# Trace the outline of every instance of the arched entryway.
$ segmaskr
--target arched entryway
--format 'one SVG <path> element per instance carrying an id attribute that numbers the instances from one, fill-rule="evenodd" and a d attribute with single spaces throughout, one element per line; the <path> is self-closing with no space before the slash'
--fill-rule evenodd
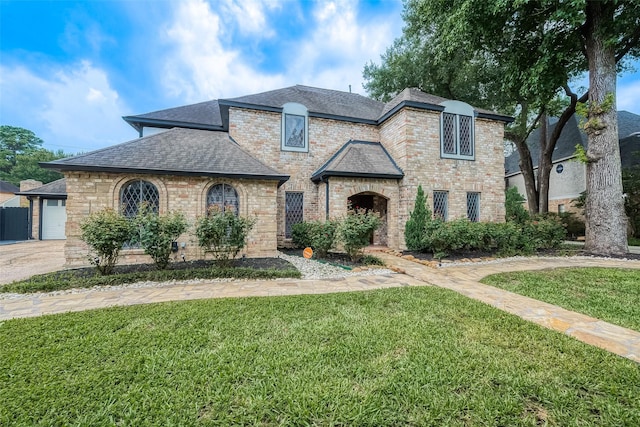
<path id="1" fill-rule="evenodd" d="M 371 245 L 382 246 L 387 246 L 388 242 L 387 225 L 387 203 L 388 199 L 381 195 L 373 192 L 363 192 L 350 196 L 347 200 L 352 209 L 366 209 L 378 213 L 381 220 L 381 225 L 374 233 L 371 240 Z"/>

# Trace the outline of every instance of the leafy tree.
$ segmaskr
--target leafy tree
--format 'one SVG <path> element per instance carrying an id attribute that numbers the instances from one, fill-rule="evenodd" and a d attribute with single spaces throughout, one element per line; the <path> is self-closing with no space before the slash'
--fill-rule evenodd
<path id="1" fill-rule="evenodd" d="M 5 125 L 0 126 L 0 171 L 8 173 L 17 163 L 17 159 L 18 155 L 28 153 L 37 149 L 42 145 L 43 141 L 39 138 L 31 131 L 23 128 Z"/>
<path id="2" fill-rule="evenodd" d="M 405 224 L 405 229 L 404 233 L 405 237 L 405 242 L 408 249 L 414 251 L 419 251 L 423 249 L 424 234 L 425 234 L 427 224 L 431 219 L 431 213 L 426 205 L 427 199 L 421 185 L 419 185 L 414 206 L 414 210 L 410 213 L 410 218 Z"/>
<path id="3" fill-rule="evenodd" d="M 622 253 L 626 251 L 624 217 L 616 130 L 615 101 L 616 67 L 622 66 L 625 58 L 640 56 L 640 2 L 632 0 L 613 1 L 579 0 L 571 2 L 560 2 L 549 0 L 507 0 L 499 2 L 487 2 L 483 0 L 408 0 L 405 6 L 403 38 L 410 40 L 404 46 L 428 44 L 433 53 L 431 63 L 440 69 L 458 55 L 462 55 L 465 61 L 493 64 L 500 70 L 500 91 L 482 106 L 510 107 L 518 119 L 505 135 L 517 145 L 521 160 L 521 166 L 527 189 L 530 211 L 546 211 L 548 207 L 548 177 L 551 168 L 550 157 L 563 124 L 572 116 L 579 102 L 590 101 L 586 129 L 589 134 L 587 220 L 587 249 L 600 253 Z M 551 136 L 542 140 L 538 174 L 539 187 L 535 186 L 531 155 L 524 141 L 538 121 L 543 125 L 542 136 L 547 135 L 545 116 L 560 113 L 559 122 Z M 569 88 L 569 82 L 588 70 L 590 75 L 589 92 L 579 97 Z M 555 101 L 559 93 L 566 95 L 564 107 Z M 482 73 L 470 78 L 482 83 L 487 83 Z M 509 108 L 498 108 L 505 113 Z"/>
<path id="4" fill-rule="evenodd" d="M 83 220 L 80 226 L 82 231 L 81 239 L 87 243 L 93 251 L 88 257 L 91 264 L 95 265 L 102 275 L 110 274 L 115 266 L 119 257 L 120 251 L 125 243 L 129 241 L 133 232 L 133 223 L 119 213 L 112 209 L 106 209 L 91 214 Z"/>
<path id="5" fill-rule="evenodd" d="M 52 161 L 68 156 L 61 150 L 55 152 L 44 149 L 38 149 L 28 153 L 18 154 L 16 164 L 10 172 L 7 181 L 12 182 L 18 185 L 20 181 L 27 179 L 32 179 L 43 182 L 45 184 L 54 181 L 63 177 L 61 173 L 53 170 L 40 167 L 39 163 Z"/>
<path id="6" fill-rule="evenodd" d="M 35 135 L 32 131 L 18 127 L 4 125 L 0 127 L 0 179 L 19 185 L 20 181 L 26 179 L 34 179 L 46 183 L 62 178 L 62 174 L 51 170 L 46 170 L 41 168 L 37 163 L 51 161 L 68 156 L 61 150 L 55 152 L 41 148 L 43 141 Z"/>
<path id="7" fill-rule="evenodd" d="M 135 218 L 134 223 L 138 228 L 139 232 L 136 239 L 147 254 L 151 256 L 158 269 L 164 269 L 168 266 L 172 248 L 172 243 L 182 234 L 187 230 L 187 223 L 184 215 L 180 212 L 172 212 L 165 215 L 161 215 L 155 212 L 147 206 L 142 207 Z"/>

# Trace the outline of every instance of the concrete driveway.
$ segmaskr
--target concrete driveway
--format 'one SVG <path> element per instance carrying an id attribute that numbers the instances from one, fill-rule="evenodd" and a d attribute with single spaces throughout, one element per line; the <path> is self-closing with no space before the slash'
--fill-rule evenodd
<path id="1" fill-rule="evenodd" d="M 50 272 L 62 269 L 65 263 L 64 250 L 65 240 L 47 240 L 43 241 L 34 240 L 30 241 L 22 242 L 11 244 L 0 245 L 0 284 L 5 284 L 13 281 L 27 278 L 33 275 Z"/>

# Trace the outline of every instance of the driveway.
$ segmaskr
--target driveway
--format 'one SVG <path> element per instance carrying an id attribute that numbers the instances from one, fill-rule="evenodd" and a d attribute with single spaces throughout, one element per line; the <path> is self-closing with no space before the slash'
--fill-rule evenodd
<path id="1" fill-rule="evenodd" d="M 54 271 L 62 269 L 65 263 L 64 250 L 65 240 L 47 240 L 43 241 L 33 240 L 32 241 L 20 242 L 12 244 L 0 245 L 0 284 L 5 284 L 17 280 L 24 279 L 36 274 L 40 274 Z"/>

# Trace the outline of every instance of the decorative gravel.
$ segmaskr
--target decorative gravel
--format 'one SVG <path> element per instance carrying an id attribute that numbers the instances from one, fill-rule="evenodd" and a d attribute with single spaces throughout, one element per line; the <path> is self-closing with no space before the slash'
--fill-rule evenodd
<path id="1" fill-rule="evenodd" d="M 368 267 L 364 270 L 358 271 L 348 270 L 344 268 L 326 263 L 320 262 L 316 260 L 308 259 L 298 256 L 287 255 L 279 251 L 279 257 L 293 264 L 301 273 L 304 279 L 323 279 L 342 278 L 352 276 L 365 276 L 370 275 L 393 274 L 394 272 L 388 269 L 382 268 L 378 268 L 374 266 Z"/>
<path id="2" fill-rule="evenodd" d="M 78 294 L 97 291 L 98 292 L 103 292 L 126 289 L 146 288 L 196 284 L 230 282 L 239 280 L 234 278 L 221 278 L 219 279 L 206 279 L 174 280 L 162 282 L 157 282 L 147 281 L 117 285 L 97 286 L 90 288 L 79 288 L 62 290 L 43 293 L 44 292 L 23 294 L 19 293 L 0 293 L 0 300 L 10 300 L 59 295 Z M 301 273 L 303 279 L 329 279 L 342 278 L 352 276 L 361 276 L 387 274 L 396 274 L 392 271 L 384 268 L 369 267 L 365 270 L 359 271 L 348 270 L 337 266 L 297 256 L 293 256 L 278 252 L 278 256 L 294 265 Z M 275 280 L 295 280 L 293 279 L 285 278 L 283 279 L 272 279 Z"/>

